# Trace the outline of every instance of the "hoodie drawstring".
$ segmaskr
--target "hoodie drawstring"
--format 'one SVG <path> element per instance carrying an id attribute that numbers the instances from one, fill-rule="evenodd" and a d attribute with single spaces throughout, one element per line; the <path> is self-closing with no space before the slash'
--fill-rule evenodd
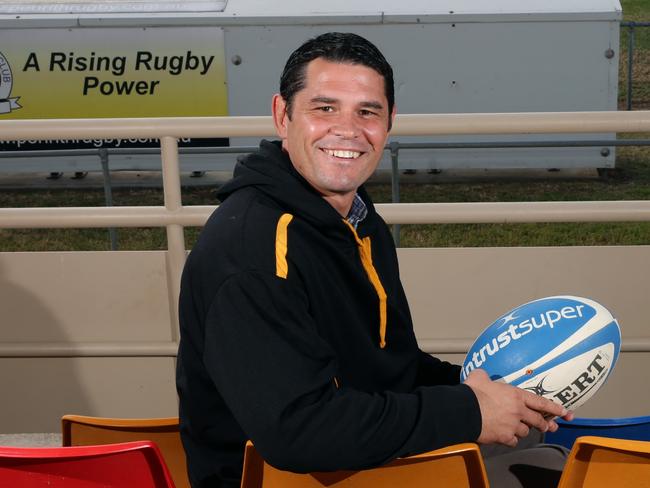
<path id="1" fill-rule="evenodd" d="M 276 264 L 276 274 L 278 277 L 286 279 L 288 274 L 288 265 L 286 257 L 287 255 L 287 230 L 289 223 L 293 220 L 293 215 L 285 213 L 279 219 L 276 229 L 276 242 L 275 246 Z"/>
<path id="2" fill-rule="evenodd" d="M 372 261 L 371 242 L 369 237 L 360 239 L 353 225 L 346 220 L 343 220 L 352 232 L 357 243 L 363 267 L 370 281 L 374 287 L 379 299 L 379 306 L 380 326 L 379 330 L 380 342 L 380 348 L 384 348 L 386 344 L 387 304 L 387 295 Z"/>

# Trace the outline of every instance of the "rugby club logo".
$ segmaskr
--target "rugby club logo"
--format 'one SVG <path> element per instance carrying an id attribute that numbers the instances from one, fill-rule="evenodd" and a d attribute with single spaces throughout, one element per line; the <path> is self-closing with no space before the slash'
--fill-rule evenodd
<path id="1" fill-rule="evenodd" d="M 10 98 L 13 82 L 13 78 L 10 65 L 8 61 L 1 51 L 0 54 L 0 114 L 5 114 L 22 107 L 18 103 L 19 97 Z"/>

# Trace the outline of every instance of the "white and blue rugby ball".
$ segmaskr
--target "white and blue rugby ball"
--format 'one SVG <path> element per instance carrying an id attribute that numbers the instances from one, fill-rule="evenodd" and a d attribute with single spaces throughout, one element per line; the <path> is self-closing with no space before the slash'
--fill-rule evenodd
<path id="1" fill-rule="evenodd" d="M 536 300 L 522 305 L 503 315 L 485 329 L 471 347 L 463 363 L 460 381 L 465 380 L 471 371 L 478 368 L 485 370 L 493 380 L 499 380 L 533 392 L 573 410 L 584 404 L 603 385 L 610 374 L 618 358 L 621 340 L 620 328 L 617 321 L 607 309 L 593 300 L 572 296 L 554 296 Z"/>

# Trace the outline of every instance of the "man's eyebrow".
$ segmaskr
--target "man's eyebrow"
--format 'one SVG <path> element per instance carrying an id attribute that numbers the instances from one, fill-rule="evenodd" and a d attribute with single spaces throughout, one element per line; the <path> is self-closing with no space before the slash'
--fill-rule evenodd
<path id="1" fill-rule="evenodd" d="M 362 102 L 360 105 L 365 108 L 371 108 L 373 109 L 380 110 L 384 109 L 384 105 L 381 103 L 377 101 L 365 101 L 367 102 Z"/>
<path id="2" fill-rule="evenodd" d="M 338 102 L 338 100 L 333 98 L 322 96 L 315 96 L 317 97 L 313 97 L 310 101 L 312 103 L 317 103 L 334 104 Z"/>
<path id="3" fill-rule="evenodd" d="M 323 96 L 315 96 L 309 101 L 312 103 L 337 104 L 339 100 L 334 98 Z M 364 101 L 360 103 L 361 107 L 374 109 L 376 110 L 380 110 L 384 109 L 384 106 L 380 101 Z"/>

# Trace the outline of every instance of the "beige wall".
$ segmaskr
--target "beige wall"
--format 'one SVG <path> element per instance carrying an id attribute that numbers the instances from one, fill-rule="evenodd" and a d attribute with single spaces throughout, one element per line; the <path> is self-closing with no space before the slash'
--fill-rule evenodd
<path id="1" fill-rule="evenodd" d="M 143 417 L 176 415 L 177 404 L 174 383 L 175 330 L 170 317 L 164 250 L 135 252 L 80 252 L 0 253 L 0 308 L 3 312 L 0 330 L 0 386 L 4 394 L 0 409 L 0 432 L 57 432 L 61 414 L 72 413 L 106 416 Z M 626 416 L 650 414 L 650 393 L 644 380 L 650 365 L 649 335 L 644 308 L 650 288 L 650 246 L 628 247 L 400 249 L 401 275 L 411 304 L 418 337 L 423 349 L 455 362 L 462 361 L 464 351 L 483 328 L 507 310 L 532 299 L 559 294 L 585 295 L 604 304 L 619 318 L 626 350 L 606 387 L 579 412 L 579 416 Z"/>
<path id="2" fill-rule="evenodd" d="M 619 321 L 622 333 L 623 353 L 608 382 L 598 394 L 577 412 L 579 416 L 588 417 L 650 415 L 650 390 L 645 386 L 650 364 L 650 333 L 645 309 L 650 297 L 650 246 L 607 247 L 484 248 L 414 249 L 399 249 L 401 275 L 412 310 L 417 335 L 423 350 L 461 362 L 467 349 L 482 330 L 494 320 L 512 308 L 531 300 L 553 295 L 574 295 L 592 298 L 607 307 Z"/>
<path id="3" fill-rule="evenodd" d="M 0 330 L 0 385 L 4 398 L 0 405 L 0 433 L 60 431 L 59 418 L 67 413 L 120 417 L 172 416 L 177 414 L 174 378 L 174 346 L 166 281 L 165 252 L 144 251 L 140 252 L 78 252 L 0 253 L 0 308 L 3 312 Z"/>

